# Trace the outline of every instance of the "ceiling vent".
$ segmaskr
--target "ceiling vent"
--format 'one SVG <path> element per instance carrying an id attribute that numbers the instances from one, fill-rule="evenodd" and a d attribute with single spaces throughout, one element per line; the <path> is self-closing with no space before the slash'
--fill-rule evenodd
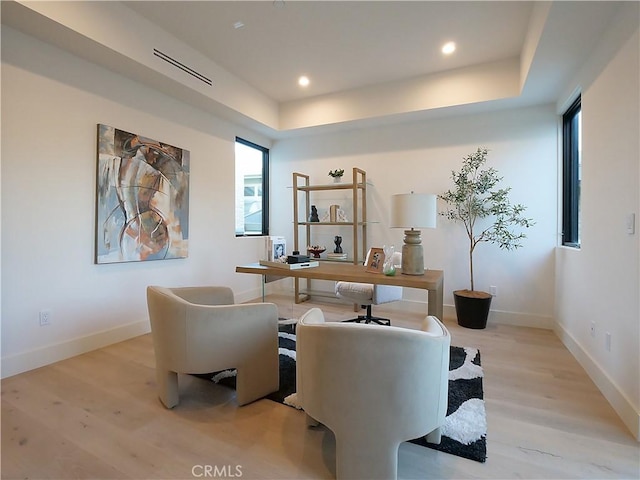
<path id="1" fill-rule="evenodd" d="M 212 80 L 202 74 L 178 61 L 170 56 L 159 50 L 154 48 L 153 52 L 155 56 L 194 77 L 207 85 L 212 86 Z"/>

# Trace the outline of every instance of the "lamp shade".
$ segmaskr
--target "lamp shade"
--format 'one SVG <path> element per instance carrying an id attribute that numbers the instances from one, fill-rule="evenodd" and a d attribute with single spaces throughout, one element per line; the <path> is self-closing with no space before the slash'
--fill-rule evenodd
<path id="1" fill-rule="evenodd" d="M 408 194 L 396 194 L 391 197 L 391 209 L 390 228 L 436 228 L 437 213 L 436 200 L 437 198 L 435 194 L 421 194 L 412 193 Z"/>

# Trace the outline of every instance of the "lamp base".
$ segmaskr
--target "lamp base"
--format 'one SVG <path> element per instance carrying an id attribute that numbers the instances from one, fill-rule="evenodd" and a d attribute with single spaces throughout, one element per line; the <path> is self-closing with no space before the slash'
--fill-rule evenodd
<path id="1" fill-rule="evenodd" d="M 421 244 L 421 232 L 418 230 L 405 230 L 404 244 L 402 248 L 402 274 L 409 275 L 424 275 L 424 265 L 423 248 Z"/>

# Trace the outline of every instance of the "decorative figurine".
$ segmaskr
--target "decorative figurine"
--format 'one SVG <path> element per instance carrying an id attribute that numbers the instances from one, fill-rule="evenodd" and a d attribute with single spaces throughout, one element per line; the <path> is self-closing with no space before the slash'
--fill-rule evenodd
<path id="1" fill-rule="evenodd" d="M 319 222 L 319 218 L 316 206 L 312 204 L 311 209 L 311 213 L 309 217 L 309 222 Z"/>
<path id="2" fill-rule="evenodd" d="M 335 236 L 334 238 L 334 242 L 336 246 L 334 250 L 334 253 L 339 254 L 343 253 L 342 246 L 341 248 L 342 237 L 340 236 Z"/>

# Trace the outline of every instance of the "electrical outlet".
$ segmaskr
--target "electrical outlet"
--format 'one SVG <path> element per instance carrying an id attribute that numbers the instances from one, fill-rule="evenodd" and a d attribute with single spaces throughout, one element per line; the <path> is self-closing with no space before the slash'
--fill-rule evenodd
<path id="1" fill-rule="evenodd" d="M 490 293 L 493 297 L 497 296 L 497 286 L 490 286 Z"/>
<path id="2" fill-rule="evenodd" d="M 590 329 L 591 337 L 595 338 L 596 334 L 596 325 L 595 321 L 592 321 L 590 327 Z"/>
<path id="3" fill-rule="evenodd" d="M 611 350 L 611 336 L 610 332 L 606 332 L 605 337 L 605 347 L 606 351 L 610 352 Z"/>
<path id="4" fill-rule="evenodd" d="M 39 318 L 40 326 L 44 326 L 52 324 L 51 323 L 52 312 L 49 310 L 41 310 L 39 313 Z"/>

